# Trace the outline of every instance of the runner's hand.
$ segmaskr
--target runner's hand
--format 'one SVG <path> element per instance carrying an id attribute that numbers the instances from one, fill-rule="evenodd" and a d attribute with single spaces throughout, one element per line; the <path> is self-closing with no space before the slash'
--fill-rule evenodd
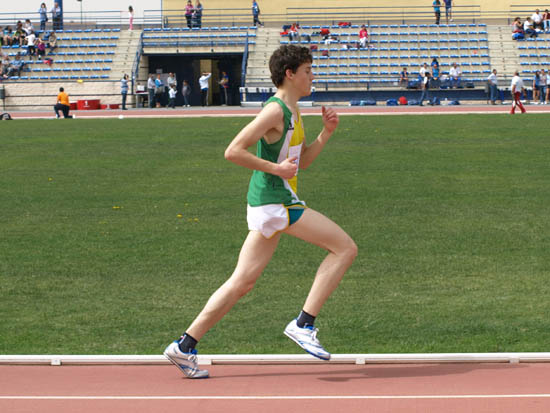
<path id="1" fill-rule="evenodd" d="M 336 112 L 333 108 L 325 108 L 325 106 L 322 106 L 322 117 L 324 126 L 326 130 L 330 133 L 332 133 L 336 128 L 338 126 L 339 120 L 338 116 Z"/>
<path id="2" fill-rule="evenodd" d="M 298 165 L 296 163 L 297 157 L 292 157 L 286 159 L 278 165 L 278 171 L 277 175 L 284 179 L 290 179 L 296 175 L 298 169 Z"/>

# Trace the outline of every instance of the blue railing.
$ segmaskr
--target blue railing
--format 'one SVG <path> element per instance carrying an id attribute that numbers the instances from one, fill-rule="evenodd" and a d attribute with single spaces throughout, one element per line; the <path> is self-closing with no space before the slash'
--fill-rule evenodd
<path id="1" fill-rule="evenodd" d="M 245 87 L 246 73 L 248 57 L 248 44 L 249 46 L 248 37 L 248 31 L 247 33 L 246 42 L 243 55 L 241 69 L 241 87 Z"/>

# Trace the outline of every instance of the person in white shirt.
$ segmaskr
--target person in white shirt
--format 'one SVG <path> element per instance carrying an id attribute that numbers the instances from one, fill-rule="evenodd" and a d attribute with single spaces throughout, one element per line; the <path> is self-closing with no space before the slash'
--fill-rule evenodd
<path id="1" fill-rule="evenodd" d="M 516 107 L 520 107 L 521 113 L 526 113 L 526 111 L 522 104 L 520 99 L 521 95 L 524 90 L 524 84 L 522 80 L 519 75 L 519 71 L 516 71 L 512 79 L 511 84 L 511 91 L 513 100 L 512 107 L 510 114 L 514 114 Z"/>
<path id="2" fill-rule="evenodd" d="M 33 31 L 32 31 L 26 36 L 25 40 L 27 41 L 27 55 L 29 56 L 33 56 L 36 54 L 35 43 L 36 37 Z"/>
<path id="3" fill-rule="evenodd" d="M 495 105 L 496 103 L 498 92 L 498 85 L 497 70 L 493 69 L 492 73 L 488 76 L 487 80 L 489 88 L 490 94 L 490 98 L 491 104 Z"/>
<path id="4" fill-rule="evenodd" d="M 533 23 L 533 27 L 535 30 L 538 29 L 543 29 L 543 16 L 540 14 L 539 9 L 536 9 L 532 16 L 531 15 L 531 19 Z"/>
<path id="5" fill-rule="evenodd" d="M 149 103 L 148 101 L 149 107 L 149 108 L 153 108 L 154 107 L 155 87 L 154 75 L 150 73 L 147 83 L 148 97 Z"/>
<path id="6" fill-rule="evenodd" d="M 169 102 L 168 106 L 174 109 L 175 109 L 176 97 L 177 92 L 175 83 L 174 85 L 173 83 L 172 85 L 169 89 L 168 94 L 169 92 Z"/>
<path id="7" fill-rule="evenodd" d="M 201 90 L 201 100 L 202 106 L 208 106 L 208 96 L 209 84 L 209 80 L 211 76 L 211 73 L 203 72 L 202 76 L 199 79 L 199 83 Z"/>
<path id="8" fill-rule="evenodd" d="M 460 87 L 460 79 L 461 71 L 456 62 L 455 62 L 449 71 L 450 80 L 451 84 L 451 88 L 456 87 Z"/>
<path id="9" fill-rule="evenodd" d="M 423 82 L 424 76 L 425 78 L 425 74 L 428 70 L 428 66 L 425 62 L 419 71 L 419 75 Z"/>
<path id="10" fill-rule="evenodd" d="M 167 86 L 170 87 L 171 87 L 176 84 L 176 79 L 173 73 L 169 73 L 169 75 L 167 79 Z"/>
<path id="11" fill-rule="evenodd" d="M 537 37 L 537 33 L 534 29 L 533 26 L 533 22 L 531 18 L 529 16 L 525 21 L 523 26 L 524 30 L 525 36 L 536 37 Z"/>

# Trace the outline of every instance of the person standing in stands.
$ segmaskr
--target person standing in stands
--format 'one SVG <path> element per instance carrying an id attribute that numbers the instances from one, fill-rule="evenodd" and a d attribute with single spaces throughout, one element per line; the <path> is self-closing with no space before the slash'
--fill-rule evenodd
<path id="1" fill-rule="evenodd" d="M 226 72 L 222 70 L 222 75 L 220 81 L 219 80 L 220 90 L 220 100 L 222 100 L 221 105 L 223 106 L 227 106 L 228 104 L 228 94 L 229 82 L 229 78 Z"/>
<path id="2" fill-rule="evenodd" d="M 56 118 L 58 119 L 60 118 L 59 111 L 61 110 L 63 114 L 64 118 L 73 118 L 73 116 L 69 115 L 70 106 L 69 99 L 69 95 L 65 92 L 63 87 L 60 87 L 56 105 L 54 106 L 54 110 L 56 114 Z"/>
<path id="3" fill-rule="evenodd" d="M 52 17 L 53 29 L 54 31 L 60 29 L 61 17 L 61 9 L 58 3 L 56 1 L 51 11 Z"/>
<path id="4" fill-rule="evenodd" d="M 196 0 L 195 6 L 194 9 L 194 15 L 193 13 L 195 23 L 194 26 L 200 28 L 202 27 L 202 15 L 203 7 L 200 1 L 201 0 Z"/>
<path id="5" fill-rule="evenodd" d="M 47 12 L 47 8 L 45 3 L 42 3 L 38 11 L 38 12 L 40 15 L 40 31 L 44 32 L 46 29 L 46 22 L 48 21 Z"/>
<path id="6" fill-rule="evenodd" d="M 192 21 L 193 17 L 194 9 L 192 2 L 192 0 L 188 0 L 186 5 L 185 8 L 185 17 L 187 22 L 187 26 L 190 30 L 192 27 Z"/>
<path id="7" fill-rule="evenodd" d="M 133 7 L 130 5 L 128 8 L 129 25 L 129 29 L 130 31 L 133 30 L 133 26 L 134 12 Z"/>
<path id="8" fill-rule="evenodd" d="M 490 100 L 492 105 L 495 105 L 496 103 L 498 92 L 498 85 L 497 70 L 493 69 L 492 73 L 488 76 L 487 80 L 489 88 L 490 96 Z"/>
<path id="9" fill-rule="evenodd" d="M 182 94 L 184 101 L 184 106 L 186 107 L 190 107 L 189 97 L 191 93 L 191 89 L 189 84 L 187 80 L 184 80 L 183 83 L 182 90 Z"/>
<path id="10" fill-rule="evenodd" d="M 202 106 L 208 106 L 208 96 L 209 84 L 209 80 L 211 76 L 211 73 L 203 72 L 202 76 L 199 79 L 199 83 L 201 90 L 201 102 Z"/>
<path id="11" fill-rule="evenodd" d="M 453 21 L 452 12 L 452 8 L 454 5 L 454 1 L 452 0 L 443 0 L 445 4 L 445 8 L 446 22 L 448 24 L 450 20 L 451 22 Z"/>
<path id="12" fill-rule="evenodd" d="M 176 91 L 176 86 L 174 83 L 169 89 L 168 94 L 169 92 L 169 100 L 168 107 L 175 109 L 176 99 L 177 89 Z"/>
<path id="13" fill-rule="evenodd" d="M 127 110 L 126 105 L 127 96 L 129 87 L 128 86 L 128 80 L 129 78 L 127 74 L 124 74 L 122 79 L 121 80 L 121 85 L 122 105 L 122 110 Z"/>
<path id="14" fill-rule="evenodd" d="M 422 82 L 422 92 L 419 104 L 419 106 L 423 106 L 423 102 L 426 98 L 428 101 L 429 104 L 430 102 L 429 90 L 430 86 L 430 79 L 431 75 L 430 72 L 425 72 L 424 78 Z"/>
<path id="15" fill-rule="evenodd" d="M 160 109 L 165 90 L 165 86 L 161 78 L 161 74 L 157 74 L 157 78 L 154 80 L 155 88 L 155 99 L 156 107 Z"/>
<path id="16" fill-rule="evenodd" d="M 258 24 L 261 26 L 264 26 L 264 24 L 259 20 L 260 10 L 259 6 L 256 0 L 253 0 L 252 3 L 253 24 L 255 27 L 257 23 Z"/>
<path id="17" fill-rule="evenodd" d="M 516 107 L 520 107 L 521 113 L 526 113 L 526 111 L 520 100 L 522 92 L 524 91 L 524 85 L 523 81 L 519 75 L 519 71 L 515 71 L 513 79 L 512 77 L 511 85 L 512 101 L 513 99 L 512 108 L 510 114 L 515 114 Z"/>
<path id="18" fill-rule="evenodd" d="M 409 80 L 408 74 L 409 76 L 409 74 L 406 67 L 403 67 L 403 69 L 400 73 L 400 77 L 399 82 L 402 87 L 407 88 Z"/>
<path id="19" fill-rule="evenodd" d="M 435 0 L 433 1 L 433 5 L 435 16 L 435 24 L 438 25 L 440 24 L 440 19 L 441 13 L 440 8 L 441 4 L 440 0 Z"/>
<path id="20" fill-rule="evenodd" d="M 153 108 L 154 107 L 155 99 L 155 84 L 154 75 L 150 73 L 147 83 L 148 97 L 149 103 L 148 101 L 149 108 Z"/>

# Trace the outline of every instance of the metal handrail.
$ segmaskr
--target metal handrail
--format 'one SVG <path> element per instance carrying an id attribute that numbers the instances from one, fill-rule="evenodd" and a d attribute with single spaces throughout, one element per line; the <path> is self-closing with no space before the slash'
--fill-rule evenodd
<path id="1" fill-rule="evenodd" d="M 241 69 L 241 87 L 245 86 L 246 75 L 246 71 L 248 58 L 248 51 L 249 45 L 248 36 L 248 32 L 247 30 L 246 42 L 243 54 Z"/>
<path id="2" fill-rule="evenodd" d="M 137 80 L 139 73 L 139 68 L 141 57 L 143 53 L 143 32 L 141 32 L 140 39 L 138 44 L 135 58 L 133 63 L 132 74 L 132 94 L 135 93 L 135 81 Z"/>

